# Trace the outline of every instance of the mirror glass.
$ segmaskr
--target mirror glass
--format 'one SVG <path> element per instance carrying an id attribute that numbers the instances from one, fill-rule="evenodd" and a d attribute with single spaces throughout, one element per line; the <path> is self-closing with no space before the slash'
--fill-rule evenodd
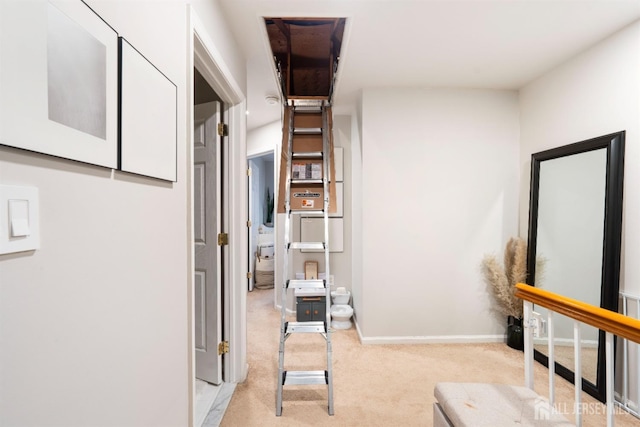
<path id="1" fill-rule="evenodd" d="M 543 260 L 546 277 L 536 281 L 536 286 L 598 306 L 600 302 L 601 268 L 603 244 L 606 179 L 606 148 L 545 161 L 540 164 L 537 249 L 538 258 Z M 554 320 L 554 351 L 556 360 L 564 366 L 574 368 L 573 345 L 574 341 L 573 320 L 559 314 Z M 597 354 L 598 332 L 596 328 L 584 324 L 581 331 L 582 360 L 584 365 L 582 371 L 583 377 L 595 384 L 597 380 Z M 548 353 L 546 338 L 534 346 L 544 354 Z M 546 315 L 546 310 L 541 307 L 535 310 Z"/>
<path id="2" fill-rule="evenodd" d="M 624 136 L 622 132 L 538 153 L 532 155 L 532 169 L 528 265 L 531 284 L 570 298 L 617 311 L 622 200 L 622 155 Z M 601 355 L 601 336 L 596 328 L 582 324 L 580 328 L 583 387 L 586 391 L 602 400 L 604 396 L 604 360 Z M 557 313 L 554 317 L 554 351 L 557 372 L 573 382 L 574 356 L 574 321 Z M 535 358 L 548 366 L 548 349 L 547 338 L 534 339 Z M 535 311 L 546 317 L 548 311 L 542 307 L 535 307 Z"/>

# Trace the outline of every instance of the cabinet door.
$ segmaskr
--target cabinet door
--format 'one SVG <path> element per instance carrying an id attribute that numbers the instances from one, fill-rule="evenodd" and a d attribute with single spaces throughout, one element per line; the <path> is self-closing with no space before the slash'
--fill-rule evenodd
<path id="1" fill-rule="evenodd" d="M 316 302 L 312 303 L 311 307 L 312 313 L 311 311 L 311 316 L 313 321 L 324 321 L 326 316 L 325 312 L 326 308 L 324 301 L 320 302 Z"/>
<path id="2" fill-rule="evenodd" d="M 298 301 L 296 308 L 296 317 L 297 321 L 312 321 L 312 304 L 308 302 L 304 302 Z"/>

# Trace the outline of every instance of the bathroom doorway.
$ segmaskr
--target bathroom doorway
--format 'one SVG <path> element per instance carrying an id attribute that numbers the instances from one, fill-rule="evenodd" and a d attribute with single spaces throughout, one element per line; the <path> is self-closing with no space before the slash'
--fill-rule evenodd
<path id="1" fill-rule="evenodd" d="M 249 175 L 248 180 L 248 203 L 249 211 L 248 215 L 250 222 L 249 233 L 248 258 L 252 274 L 249 280 L 248 287 L 249 292 L 255 289 L 270 289 L 274 287 L 275 240 L 275 219 L 274 200 L 275 196 L 274 151 L 264 153 L 249 157 L 248 162 Z"/>

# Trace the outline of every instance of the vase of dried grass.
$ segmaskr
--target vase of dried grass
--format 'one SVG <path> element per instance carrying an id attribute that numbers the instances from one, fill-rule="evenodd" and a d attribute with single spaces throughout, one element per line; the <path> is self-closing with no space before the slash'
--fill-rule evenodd
<path id="1" fill-rule="evenodd" d="M 524 350 L 524 338 L 522 324 L 522 318 L 512 316 L 508 316 L 507 337 L 507 345 L 512 348 L 519 350 Z"/>

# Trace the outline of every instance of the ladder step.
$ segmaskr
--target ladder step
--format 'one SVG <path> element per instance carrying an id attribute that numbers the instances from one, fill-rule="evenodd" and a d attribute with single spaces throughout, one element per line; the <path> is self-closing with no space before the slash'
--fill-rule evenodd
<path id="1" fill-rule="evenodd" d="M 327 371 L 285 371 L 284 374 L 283 385 L 328 385 L 327 375 Z"/>
<path id="2" fill-rule="evenodd" d="M 287 281 L 287 288 L 310 289 L 325 289 L 325 280 L 294 280 L 292 279 Z"/>
<path id="3" fill-rule="evenodd" d="M 291 209 L 288 213 L 295 215 L 322 215 L 324 214 L 324 210 L 313 210 L 303 209 L 295 210 Z"/>
<path id="4" fill-rule="evenodd" d="M 326 323 L 322 321 L 310 321 L 308 322 L 287 322 L 285 329 L 286 333 L 326 333 Z"/>
<path id="5" fill-rule="evenodd" d="M 298 127 L 294 128 L 294 134 L 322 134 L 322 128 L 318 127 Z"/>
<path id="6" fill-rule="evenodd" d="M 312 250 L 324 250 L 325 246 L 323 242 L 292 242 L 290 243 L 289 244 L 289 249 Z"/>
<path id="7" fill-rule="evenodd" d="M 311 152 L 298 152 L 292 153 L 292 158 L 303 158 L 316 159 L 320 159 L 324 156 L 323 155 L 322 151 L 315 151 Z"/>
<path id="8" fill-rule="evenodd" d="M 331 305 L 329 275 L 329 242 L 325 237 L 329 231 L 328 217 L 330 173 L 332 167 L 331 148 L 331 110 L 327 99 L 321 97 L 301 98 L 289 95 L 286 104 L 286 138 L 283 142 L 283 154 L 287 163 L 282 175 L 285 197 L 284 203 L 286 215 L 284 244 L 286 252 L 282 262 L 283 271 L 289 271 L 293 255 L 292 249 L 312 253 L 325 252 L 325 273 L 322 277 L 296 274 L 283 281 L 280 332 L 280 344 L 276 404 L 276 416 L 282 415 L 283 391 L 284 385 L 306 385 L 327 386 L 328 414 L 334 415 L 333 396 L 333 371 L 332 364 L 331 325 L 328 317 Z M 326 342 L 326 364 L 292 366 L 298 369 L 312 368 L 325 370 L 285 370 L 285 341 L 293 334 L 315 334 L 322 336 Z M 324 217 L 324 234 L 309 239 L 295 238 L 291 220 L 304 219 L 306 215 L 316 219 Z M 289 296 L 295 296 L 296 316 L 287 316 L 287 300 Z M 310 241 L 301 242 L 295 240 L 327 240 L 326 242 Z M 315 277 L 308 280 L 303 277 Z"/>
<path id="9" fill-rule="evenodd" d="M 323 180 L 321 179 L 291 179 L 290 182 L 292 184 L 301 184 L 305 185 L 314 184 L 323 184 Z"/>
<path id="10" fill-rule="evenodd" d="M 294 110 L 296 112 L 321 112 L 323 104 L 324 99 L 295 99 L 290 96 L 289 98 L 293 100 Z"/>

